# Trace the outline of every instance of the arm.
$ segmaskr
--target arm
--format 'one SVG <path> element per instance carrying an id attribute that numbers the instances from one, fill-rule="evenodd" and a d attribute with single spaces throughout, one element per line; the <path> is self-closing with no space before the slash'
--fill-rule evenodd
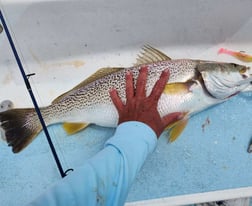
<path id="1" fill-rule="evenodd" d="M 163 72 L 159 80 L 156 84 L 150 96 L 146 98 L 145 87 L 147 75 L 147 68 L 143 68 L 140 72 L 135 90 L 133 84 L 133 78 L 131 73 L 126 74 L 126 93 L 127 101 L 125 106 L 117 94 L 116 90 L 112 90 L 110 94 L 119 114 L 119 124 L 113 137 L 106 142 L 105 148 L 98 153 L 81 167 L 63 179 L 43 195 L 33 202 L 31 205 L 49 205 L 51 206 L 58 205 L 62 206 L 67 205 L 123 205 L 127 197 L 128 191 L 136 176 L 149 154 L 156 148 L 157 138 L 168 124 L 180 119 L 180 113 L 175 113 L 161 118 L 157 110 L 157 103 L 167 81 L 169 75 L 168 71 Z"/>
<path id="2" fill-rule="evenodd" d="M 48 190 L 41 196 L 29 205 L 44 206 L 66 206 L 73 205 L 77 206 L 82 205 L 87 205 L 91 206 L 96 205 L 123 205 L 126 199 L 130 187 L 135 177 L 148 155 L 155 149 L 157 140 L 156 136 L 152 129 L 140 122 L 131 121 L 119 125 L 116 130 L 115 135 L 106 142 L 105 148 L 98 153 L 92 158 L 87 161 L 82 167 L 78 168 L 56 184 L 56 185 Z"/>

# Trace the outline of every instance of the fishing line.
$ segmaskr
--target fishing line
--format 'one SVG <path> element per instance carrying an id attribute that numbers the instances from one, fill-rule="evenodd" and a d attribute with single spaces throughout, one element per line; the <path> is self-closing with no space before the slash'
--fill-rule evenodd
<path id="1" fill-rule="evenodd" d="M 64 164 L 62 165 L 66 165 L 64 166 L 69 167 L 69 165 L 63 154 L 64 154 L 64 151 L 62 151 L 62 148 L 60 143 L 59 142 L 57 133 L 54 127 L 50 128 L 50 131 L 51 135 L 55 137 L 53 140 L 55 144 L 57 147 L 57 151 L 59 155 L 61 160 Z M 37 85 L 34 85 L 34 82 L 32 78 L 31 77 L 30 83 L 31 81 L 34 86 L 33 85 L 33 87 L 35 91 L 36 95 L 37 93 L 37 98 L 42 105 L 44 105 L 43 101 L 36 86 Z M 30 78 L 28 77 L 35 75 L 35 73 L 28 72 L 30 73 L 28 74 L 27 75 L 28 79 Z M 68 169 L 68 170 L 64 172 L 66 173 L 70 170 L 73 171 L 73 169 Z M 23 58 L 22 59 L 25 63 L 25 59 Z M 14 34 L 14 38 L 15 40 L 15 36 Z M 21 52 L 21 56 L 22 58 L 22 54 Z M 15 44 L 18 45 L 18 43 Z M 28 68 L 27 70 L 29 71 Z"/>
<path id="2" fill-rule="evenodd" d="M 0 19 L 2 23 L 2 26 L 5 32 L 10 45 L 15 58 L 16 62 L 17 63 L 19 68 L 25 84 L 29 93 L 35 109 L 41 124 L 46 137 L 50 147 L 52 153 L 56 163 L 61 176 L 63 178 L 67 175 L 68 171 L 70 171 L 74 169 L 69 169 L 64 172 L 57 154 L 53 144 L 50 136 L 43 118 L 39 108 L 35 97 L 32 90 L 29 80 L 30 75 L 34 75 L 35 74 L 31 74 L 27 76 L 25 72 L 22 64 L 18 54 L 11 36 L 9 31 L 1 9 L 0 10 Z"/>
<path id="3" fill-rule="evenodd" d="M 28 75 L 26 72 L 26 75 L 30 82 L 33 86 L 33 90 L 35 91 L 37 98 L 35 99 L 40 100 L 36 102 L 40 102 L 43 106 L 44 104 L 37 88 L 35 83 L 34 82 L 33 78 L 29 78 L 35 75 L 37 74 L 31 72 L 29 69 L 29 64 L 26 64 L 26 61 L 24 57 L 21 49 L 19 45 L 14 32 L 13 31 L 10 23 L 8 23 L 8 19 L 9 18 L 5 17 L 5 21 L 9 24 L 8 28 L 12 33 L 12 39 L 14 40 L 15 44 L 15 46 L 19 52 L 19 56 L 23 65 L 23 67 L 25 67 L 28 73 Z M 62 162 L 63 162 L 66 167 L 69 167 L 69 165 L 65 158 L 63 149 L 60 144 L 58 139 L 58 135 L 56 135 L 55 128 L 52 127 L 50 131 L 51 135 L 55 137 L 54 140 L 57 146 L 57 151 L 60 155 L 61 153 L 60 158 Z M 0 0 L 0 6 L 2 9 L 2 13 L 5 14 L 4 8 Z M 74 169 L 69 169 L 72 170 Z M 0 26 L 1 28 L 1 24 Z M 69 171 L 68 169 L 67 171 Z"/>

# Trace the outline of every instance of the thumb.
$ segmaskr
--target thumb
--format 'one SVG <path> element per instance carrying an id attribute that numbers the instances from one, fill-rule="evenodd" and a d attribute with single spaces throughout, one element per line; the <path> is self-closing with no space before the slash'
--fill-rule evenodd
<path id="1" fill-rule="evenodd" d="M 177 121 L 178 121 L 184 118 L 185 114 L 186 113 L 180 112 L 173 112 L 175 113 L 171 113 L 163 117 L 162 120 L 164 127 L 165 127 L 176 122 Z"/>

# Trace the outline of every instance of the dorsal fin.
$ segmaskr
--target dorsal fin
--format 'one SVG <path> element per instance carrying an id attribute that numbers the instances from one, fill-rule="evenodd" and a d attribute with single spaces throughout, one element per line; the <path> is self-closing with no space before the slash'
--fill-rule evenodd
<path id="1" fill-rule="evenodd" d="M 91 75 L 86 79 L 79 84 L 75 87 L 72 89 L 79 89 L 79 88 L 84 86 L 94 81 L 96 81 L 96 80 L 108 75 L 119 71 L 125 68 L 118 67 L 112 68 L 114 67 L 107 67 L 105 68 L 101 68 Z"/>
<path id="2" fill-rule="evenodd" d="M 58 102 L 63 98 L 69 94 L 71 92 L 85 86 L 90 83 L 105 76 L 119 71 L 125 68 L 113 68 L 107 67 L 109 68 L 102 68 L 98 70 L 93 74 L 86 79 L 70 90 L 62 94 L 52 101 L 52 104 L 54 104 Z"/>
<path id="3" fill-rule="evenodd" d="M 167 56 L 167 55 L 160 51 L 156 49 L 149 45 L 145 45 L 142 49 L 141 53 L 138 56 L 136 60 L 138 61 L 134 64 L 137 65 L 139 65 L 152 63 L 161 61 L 170 60 L 171 60 L 171 58 Z"/>

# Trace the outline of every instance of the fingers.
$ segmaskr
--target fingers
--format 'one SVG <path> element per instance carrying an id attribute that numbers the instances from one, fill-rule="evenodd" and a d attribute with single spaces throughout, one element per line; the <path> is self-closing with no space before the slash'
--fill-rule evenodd
<path id="1" fill-rule="evenodd" d="M 146 86 L 148 71 L 148 67 L 146 66 L 142 66 L 144 67 L 141 67 L 138 78 L 137 79 L 136 90 L 136 94 L 134 95 L 139 96 L 144 96 L 145 98 L 146 94 L 145 87 Z"/>
<path id="2" fill-rule="evenodd" d="M 184 118 L 185 114 L 186 113 L 180 112 L 173 112 L 175 113 L 171 113 L 167 115 L 162 118 L 163 124 L 165 126 L 169 125 L 170 124 L 175 123 L 175 122 L 180 120 Z"/>
<path id="3" fill-rule="evenodd" d="M 127 72 L 126 75 L 125 79 L 126 77 L 126 99 L 129 100 L 134 96 L 134 85 L 133 76 L 131 72 Z"/>
<path id="4" fill-rule="evenodd" d="M 109 92 L 111 99 L 119 113 L 123 110 L 124 106 L 119 96 L 118 95 L 117 90 L 115 89 L 110 90 Z"/>
<path id="5" fill-rule="evenodd" d="M 156 82 L 154 86 L 150 95 L 150 98 L 154 98 L 153 99 L 158 101 L 162 93 L 167 82 L 169 78 L 169 74 L 170 74 L 168 69 L 165 69 L 162 73 L 159 80 Z"/>

